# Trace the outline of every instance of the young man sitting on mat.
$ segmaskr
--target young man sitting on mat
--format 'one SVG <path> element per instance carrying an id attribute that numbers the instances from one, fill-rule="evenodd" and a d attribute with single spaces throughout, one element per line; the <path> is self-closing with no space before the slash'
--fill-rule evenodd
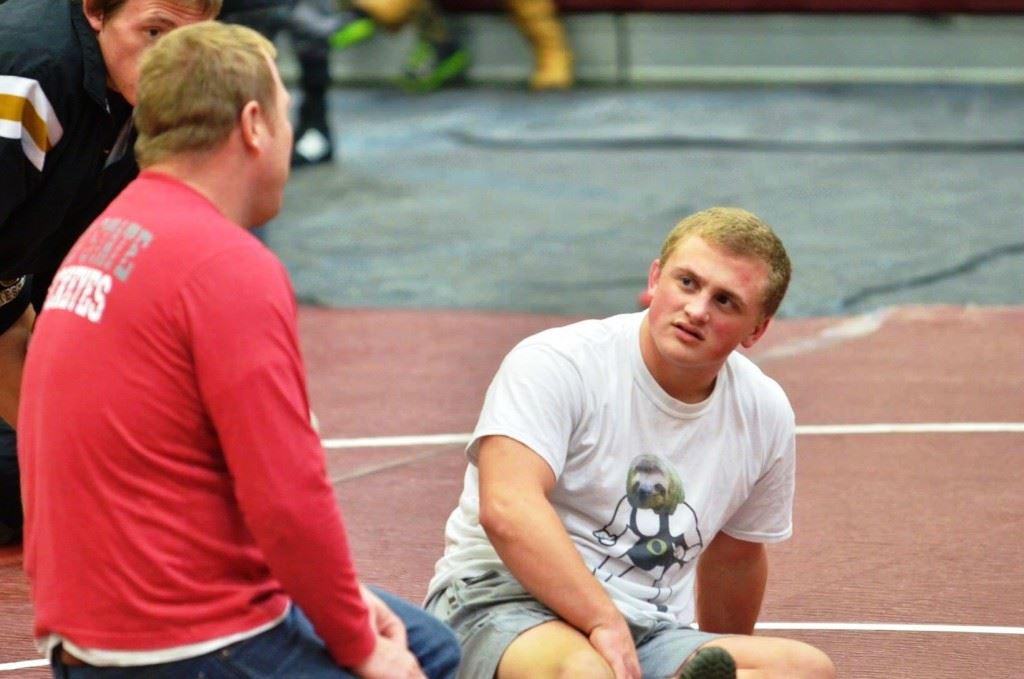
<path id="1" fill-rule="evenodd" d="M 446 524 L 446 549 L 429 588 L 427 608 L 453 627 L 464 649 L 461 677 L 511 679 L 559 677 L 724 679 L 728 678 L 827 679 L 836 674 L 829 658 L 817 648 L 792 640 L 752 635 L 767 581 L 766 545 L 791 536 L 795 454 L 793 411 L 781 387 L 735 349 L 754 345 L 763 336 L 789 285 L 790 261 L 778 236 L 754 215 L 740 209 L 714 208 L 687 217 L 670 232 L 649 271 L 650 310 L 546 330 L 523 341 L 507 355 L 492 382 L 468 450 L 469 463 L 460 502 Z"/>

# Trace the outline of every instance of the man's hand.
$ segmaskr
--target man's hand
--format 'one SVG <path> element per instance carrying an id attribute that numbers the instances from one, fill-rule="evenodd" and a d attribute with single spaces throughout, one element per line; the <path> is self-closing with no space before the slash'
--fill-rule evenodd
<path id="1" fill-rule="evenodd" d="M 594 648 L 611 667 L 616 679 L 641 679 L 642 674 L 633 639 L 626 624 L 624 619 L 620 617 L 618 621 L 610 624 L 599 624 L 591 630 L 588 636 L 590 643 Z"/>
<path id="2" fill-rule="evenodd" d="M 383 636 L 378 636 L 376 645 L 369 658 L 359 665 L 351 668 L 355 674 L 363 679 L 426 679 L 426 675 L 422 671 L 414 655 L 408 650 L 404 644 L 399 644 Z"/>
<path id="3" fill-rule="evenodd" d="M 356 675 L 365 679 L 426 679 L 414 655 L 408 650 L 406 630 L 402 621 L 382 600 L 367 587 L 360 585 L 361 594 L 368 607 L 371 627 L 377 636 L 377 643 L 371 656 L 360 665 L 352 668 Z"/>
<path id="4" fill-rule="evenodd" d="M 369 610 L 371 627 L 378 635 L 407 648 L 407 639 L 406 630 L 402 621 L 378 596 L 365 586 L 360 585 L 361 594 Z"/>

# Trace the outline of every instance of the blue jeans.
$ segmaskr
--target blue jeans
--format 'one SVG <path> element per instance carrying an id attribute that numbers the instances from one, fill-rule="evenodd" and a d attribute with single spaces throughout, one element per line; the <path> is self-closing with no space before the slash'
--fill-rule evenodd
<path id="1" fill-rule="evenodd" d="M 277 626 L 256 636 L 208 654 L 181 661 L 148 666 L 122 667 L 67 666 L 60 662 L 59 653 L 55 653 L 50 666 L 56 679 L 306 679 L 355 679 L 353 674 L 336 665 L 302 611 L 293 604 L 288 616 Z M 417 657 L 426 675 L 432 679 L 453 679 L 456 675 L 460 658 L 459 646 L 452 632 L 442 623 L 421 609 L 393 595 L 374 588 L 375 593 L 403 620 L 407 630 L 409 650 Z"/>

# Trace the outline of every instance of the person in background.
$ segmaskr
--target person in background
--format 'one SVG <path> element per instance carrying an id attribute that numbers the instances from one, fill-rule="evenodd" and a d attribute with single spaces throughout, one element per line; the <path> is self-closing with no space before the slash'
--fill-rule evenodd
<path id="1" fill-rule="evenodd" d="M 332 37 L 332 45 L 343 49 L 372 37 L 379 26 L 395 32 L 411 22 L 415 24 L 418 40 L 408 59 L 400 84 L 408 90 L 424 92 L 431 91 L 463 75 L 469 67 L 469 54 L 449 29 L 438 0 L 353 0 L 353 6 L 344 23 Z M 508 10 L 519 30 L 533 48 L 534 68 L 529 84 L 533 90 L 554 90 L 570 88 L 573 82 L 573 56 L 553 0 L 508 0 Z"/>
<path id="2" fill-rule="evenodd" d="M 255 29 L 270 40 L 283 31 L 288 34 L 299 66 L 299 88 L 302 92 L 291 164 L 296 168 L 331 163 L 335 157 L 334 146 L 328 116 L 327 95 L 331 80 L 329 68 L 330 38 L 340 25 L 341 16 L 332 6 L 332 0 L 224 0 L 224 8 L 219 18 L 224 22 L 237 23 Z"/>
<path id="3" fill-rule="evenodd" d="M 83 230 L 138 172 L 131 149 L 134 131 L 131 123 L 140 55 L 159 38 L 179 26 L 215 17 L 222 0 L 10 0 L 0 3 L 0 175 L 4 183 L 0 195 L 0 544 L 18 543 L 22 535 L 22 518 L 15 434 L 22 367 L 34 319 L 57 266 Z"/>
<path id="4" fill-rule="evenodd" d="M 453 32 L 437 0 L 386 0 L 379 2 L 368 0 L 356 0 L 351 9 L 343 14 L 344 18 L 331 38 L 332 47 L 344 49 L 368 39 L 377 33 L 378 26 L 394 32 L 410 24 L 414 26 L 416 41 L 407 58 L 398 82 L 399 86 L 410 92 L 425 93 L 433 91 L 448 83 L 457 81 L 464 76 L 470 66 L 470 57 L 462 42 Z"/>
<path id="5" fill-rule="evenodd" d="M 271 219 L 281 208 L 293 141 L 288 95 L 277 73 L 273 43 L 247 27 L 204 21 L 162 38 L 143 58 L 138 88 L 136 154 L 143 171 L 94 221 L 63 260 L 43 305 L 26 363 L 19 417 L 20 457 L 25 508 L 25 562 L 34 610 L 34 635 L 57 677 L 141 677 L 285 677 L 448 678 L 456 671 L 460 651 L 449 629 L 422 610 L 382 591 L 370 591 L 357 577 L 318 435 L 311 426 L 304 370 L 297 339 L 295 298 L 284 265 L 248 230 Z"/>

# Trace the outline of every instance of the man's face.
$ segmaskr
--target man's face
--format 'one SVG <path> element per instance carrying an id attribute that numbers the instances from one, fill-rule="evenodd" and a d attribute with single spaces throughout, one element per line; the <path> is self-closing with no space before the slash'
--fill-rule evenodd
<path id="1" fill-rule="evenodd" d="M 159 38 L 173 29 L 209 18 L 194 9 L 183 6 L 174 0 L 128 0 L 110 16 L 99 15 L 92 9 L 92 3 L 87 0 L 84 4 L 86 17 L 97 35 L 107 72 L 107 84 L 109 88 L 121 94 L 133 107 L 136 103 L 136 92 L 139 73 L 139 63 L 143 52 Z"/>
<path id="2" fill-rule="evenodd" d="M 656 260 L 650 265 L 648 290 L 651 298 L 647 321 L 645 360 L 652 373 L 661 383 L 678 381 L 681 375 L 690 375 L 698 381 L 714 378 L 722 364 L 737 346 L 750 347 L 761 337 L 769 321 L 761 318 L 764 292 L 769 272 L 768 264 L 756 258 L 735 256 L 695 235 L 679 242 L 663 266 Z"/>

